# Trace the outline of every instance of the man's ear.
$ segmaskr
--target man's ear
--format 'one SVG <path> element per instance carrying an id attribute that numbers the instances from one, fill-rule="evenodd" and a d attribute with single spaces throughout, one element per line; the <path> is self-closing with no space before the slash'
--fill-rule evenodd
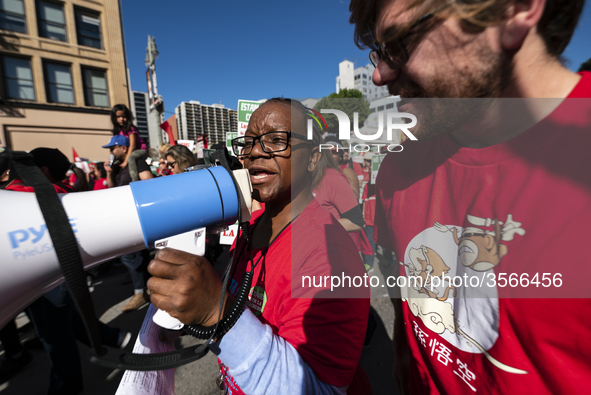
<path id="1" fill-rule="evenodd" d="M 504 50 L 511 51 L 519 49 L 532 29 L 537 25 L 543 15 L 546 4 L 546 0 L 514 0 L 507 10 L 505 22 L 502 27 L 501 40 L 501 45 Z"/>
<path id="2" fill-rule="evenodd" d="M 312 173 L 315 169 L 320 159 L 321 155 L 321 154 L 318 147 L 314 147 L 311 152 L 311 153 L 308 165 L 308 171 Z"/>

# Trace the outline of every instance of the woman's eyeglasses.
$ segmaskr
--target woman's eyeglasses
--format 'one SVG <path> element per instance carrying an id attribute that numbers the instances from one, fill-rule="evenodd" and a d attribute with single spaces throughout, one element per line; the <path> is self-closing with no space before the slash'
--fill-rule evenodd
<path id="1" fill-rule="evenodd" d="M 245 156 L 250 154 L 257 141 L 260 143 L 262 150 L 266 153 L 273 153 L 285 151 L 288 147 L 290 138 L 298 138 L 306 140 L 306 137 L 287 131 L 277 131 L 273 132 L 269 132 L 256 137 L 250 136 L 242 136 L 232 140 L 232 147 L 237 156 Z"/>

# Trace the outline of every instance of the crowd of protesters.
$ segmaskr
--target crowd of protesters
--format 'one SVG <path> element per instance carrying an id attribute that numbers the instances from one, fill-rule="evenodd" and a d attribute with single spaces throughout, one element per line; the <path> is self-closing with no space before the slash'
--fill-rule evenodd
<path id="1" fill-rule="evenodd" d="M 156 177 L 169 176 L 181 173 L 193 166 L 205 163 L 185 146 L 165 144 L 160 145 L 158 161 L 151 161 L 159 166 L 153 170 L 146 162 L 145 150 L 134 148 L 143 144 L 133 123 L 133 116 L 125 105 L 116 105 L 112 110 L 113 134 L 104 146 L 106 158 L 110 156 L 110 161 L 89 163 L 86 174 L 79 164 L 69 162 L 63 153 L 56 149 L 40 148 L 31 151 L 36 163 L 53 184 L 58 193 L 69 193 L 95 191 L 126 186 L 136 178 L 138 182 Z M 76 340 L 86 341 L 80 318 L 74 308 L 66 288 L 62 285 L 41 298 L 26 310 L 28 315 L 52 362 L 50 386 L 50 393 L 78 393 L 82 388 L 82 377 L 78 360 Z M 365 224 L 362 211 L 363 206 L 359 204 L 359 190 L 369 179 L 354 175 L 354 185 L 347 179 L 332 153 L 325 151 L 321 156 L 310 183 L 319 205 L 335 216 L 344 230 L 357 237 L 357 257 L 362 253 L 371 254 L 373 266 L 373 251 L 359 249 L 360 234 L 365 237 L 363 229 Z M 149 278 L 148 267 L 150 260 L 150 251 L 144 249 L 118 258 L 128 271 L 134 288 L 134 296 L 121 308 L 122 312 L 133 311 L 145 306 L 150 300 L 147 284 Z M 20 345 L 15 324 L 12 320 L 2 331 L 0 339 L 7 353 L 1 369 L 2 380 L 6 380 L 26 367 L 31 361 L 31 354 Z M 117 347 L 126 347 L 132 334 L 100 324 L 101 334 L 106 345 Z M 208 233 L 208 249 L 206 256 L 212 264 L 224 249 L 217 241 L 220 235 Z M 6 190 L 33 191 L 18 179 L 13 179 L 4 186 Z M 373 316 L 369 316 L 371 329 L 366 337 L 365 329 L 358 334 L 368 346 L 375 325 Z M 37 317 L 44 310 L 61 319 L 55 321 L 43 321 Z M 349 374 L 355 373 L 356 379 L 364 383 L 368 380 L 361 368 L 355 367 Z M 283 111 L 288 110 L 291 102 L 287 99 L 273 99 Z M 328 135 L 326 130 L 315 130 L 315 140 L 325 142 Z M 264 197 L 257 197 L 254 206 L 257 210 L 265 209 Z M 214 147 L 226 149 L 224 143 Z M 239 159 L 243 162 L 245 155 L 239 155 Z M 359 318 L 367 323 L 367 316 Z M 345 164 L 344 169 L 346 173 L 350 170 Z M 338 383 L 344 384 L 339 378 Z"/>
<path id="2" fill-rule="evenodd" d="M 567 273 L 571 262 L 581 262 L 580 246 L 585 246 L 591 214 L 591 183 L 588 175 L 591 114 L 589 101 L 574 100 L 591 96 L 591 73 L 570 73 L 559 60 L 576 26 L 584 1 L 430 1 L 420 2 L 353 0 L 350 7 L 357 45 L 371 48 L 370 58 L 376 68 L 372 81 L 403 97 L 401 105 L 425 118 L 414 130 L 420 141 L 403 143 L 405 155 L 387 154 L 374 184 L 371 179 L 373 152 L 350 157 L 346 145 L 317 118 L 321 115 L 292 99 L 270 98 L 252 114 L 245 135 L 233 139 L 231 148 L 250 174 L 257 206 L 241 237 L 237 238 L 230 254 L 233 264 L 227 291 L 208 258 L 165 248 L 152 257 L 147 249 L 120 257 L 131 277 L 135 293 L 121 311 L 137 310 L 150 301 L 184 323 L 210 327 L 234 312 L 233 306 L 244 271 L 254 278 L 247 305 L 228 331 L 213 339 L 211 350 L 218 356 L 220 389 L 236 394 L 258 393 L 371 394 L 371 384 L 359 361 L 363 346 L 370 344 L 372 330 L 368 288 L 347 289 L 346 295 L 325 284 L 312 290 L 294 285 L 301 276 L 331 277 L 335 270 L 357 276 L 373 271 L 376 258 L 382 268 L 393 266 L 400 277 L 415 273 L 430 279 L 449 272 L 444 257 L 452 257 L 459 273 L 493 273 L 496 265 L 558 264 Z M 470 289 L 450 286 L 443 294 L 418 287 L 392 300 L 395 313 L 393 347 L 395 376 L 399 393 L 494 394 L 532 393 L 541 394 L 586 393 L 591 383 L 589 298 L 501 298 L 502 292 L 475 298 Z M 153 172 L 146 162 L 147 148 L 133 123 L 133 116 L 125 105 L 116 105 L 112 111 L 113 135 L 103 147 L 109 150 L 113 161 L 96 163 L 86 175 L 55 149 L 39 148 L 31 152 L 37 166 L 61 194 L 120 187 L 156 177 L 175 176 L 202 162 L 185 146 L 163 144 L 159 149 L 158 168 Z M 66 354 L 75 357 L 78 319 L 66 290 L 59 286 L 26 309 L 52 362 L 50 393 L 79 393 L 82 387 L 81 372 L 61 367 Z M 502 105 L 476 108 L 478 116 L 443 102 L 421 103 L 419 98 L 558 98 L 566 100 L 543 110 L 512 102 L 512 110 L 521 108 L 519 122 L 501 117 Z M 29 364 L 30 357 L 15 338 L 13 321 L 0 332 L 6 355 L 0 372 L 5 380 Z M 101 334 L 112 347 L 125 347 L 131 334 L 103 325 Z M 32 192 L 22 181 L 5 174 L 4 189 Z M 59 322 L 42 320 L 43 313 L 55 309 Z M 306 125 L 313 125 L 313 138 L 307 138 Z M 331 143 L 333 151 L 318 149 Z"/>

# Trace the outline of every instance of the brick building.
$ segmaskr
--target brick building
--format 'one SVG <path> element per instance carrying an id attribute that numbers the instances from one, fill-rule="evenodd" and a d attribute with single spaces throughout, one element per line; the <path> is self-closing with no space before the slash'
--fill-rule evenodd
<path id="1" fill-rule="evenodd" d="M 110 107 L 120 103 L 130 106 L 125 52 L 119 0 L 66 0 L 58 2 L 37 0 L 3 0 L 0 4 L 0 147 L 6 146 L 15 150 L 29 150 L 41 146 L 57 148 L 72 159 L 72 146 L 83 157 L 93 160 L 105 160 L 109 153 L 100 147 L 107 142 L 111 134 Z"/>

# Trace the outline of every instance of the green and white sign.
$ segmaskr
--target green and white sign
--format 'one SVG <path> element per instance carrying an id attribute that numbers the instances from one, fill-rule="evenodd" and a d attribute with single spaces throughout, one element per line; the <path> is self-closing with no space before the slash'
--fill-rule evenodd
<path id="1" fill-rule="evenodd" d="M 238 100 L 238 136 L 244 136 L 246 130 L 248 125 L 248 123 L 252 114 L 264 101 L 256 101 Z"/>
<path id="2" fill-rule="evenodd" d="M 370 184 L 375 184 L 378 172 L 379 169 L 382 162 L 386 155 L 384 154 L 373 154 L 372 158 L 371 177 Z"/>
<path id="3" fill-rule="evenodd" d="M 231 155 L 235 155 L 231 144 L 232 139 L 238 137 L 238 133 L 236 132 L 227 132 L 226 135 L 226 146 L 228 150 Z"/>

